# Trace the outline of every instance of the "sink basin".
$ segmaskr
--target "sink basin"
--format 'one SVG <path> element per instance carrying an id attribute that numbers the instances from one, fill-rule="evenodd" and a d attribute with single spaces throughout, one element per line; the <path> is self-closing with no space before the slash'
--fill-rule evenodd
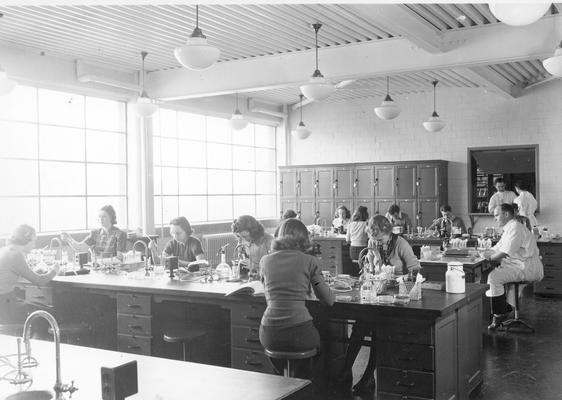
<path id="1" fill-rule="evenodd" d="M 25 391 L 17 393 L 8 396 L 3 400 L 48 400 L 53 398 L 53 394 L 51 392 L 47 391 L 31 390 L 33 391 Z"/>

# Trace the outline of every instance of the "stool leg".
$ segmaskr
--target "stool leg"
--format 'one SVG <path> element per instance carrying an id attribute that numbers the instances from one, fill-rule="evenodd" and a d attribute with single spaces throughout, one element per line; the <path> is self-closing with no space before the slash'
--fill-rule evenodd
<path id="1" fill-rule="evenodd" d="M 517 283 L 515 286 L 514 284 L 514 288 L 515 294 L 514 292 L 515 300 L 515 305 L 514 318 L 515 320 L 519 320 L 519 286 Z"/>
<path id="2" fill-rule="evenodd" d="M 183 361 L 187 361 L 186 347 L 185 341 L 182 341 L 182 347 Z"/>
<path id="3" fill-rule="evenodd" d="M 291 367 L 290 360 L 286 360 L 286 366 L 284 376 L 287 377 L 291 377 Z"/>

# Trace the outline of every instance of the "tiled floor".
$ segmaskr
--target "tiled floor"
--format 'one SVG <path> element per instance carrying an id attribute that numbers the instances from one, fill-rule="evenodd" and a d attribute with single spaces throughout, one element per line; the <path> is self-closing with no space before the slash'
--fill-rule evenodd
<path id="1" fill-rule="evenodd" d="M 562 400 L 562 298 L 535 297 L 531 287 L 527 287 L 523 293 L 521 317 L 536 328 L 536 333 L 496 332 L 488 332 L 483 321 L 484 382 L 481 388 L 472 393 L 471 400 Z M 343 400 L 376 400 L 376 395 L 356 397 L 349 391 L 335 388 L 318 395 L 316 399 Z M 358 380 L 363 370 L 368 353 L 364 347 L 354 366 L 354 379 Z"/>

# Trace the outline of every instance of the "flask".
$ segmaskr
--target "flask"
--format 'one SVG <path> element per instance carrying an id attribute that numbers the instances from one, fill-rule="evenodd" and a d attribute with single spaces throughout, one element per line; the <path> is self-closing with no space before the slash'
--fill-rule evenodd
<path id="1" fill-rule="evenodd" d="M 219 279 L 230 279 L 232 274 L 232 271 L 230 267 L 226 262 L 226 255 L 224 249 L 221 249 L 220 254 L 221 258 L 221 262 L 218 264 L 215 270 L 216 274 L 217 274 Z"/>
<path id="2" fill-rule="evenodd" d="M 360 291 L 360 295 L 361 303 L 366 304 L 368 304 L 372 302 L 372 291 L 373 287 L 372 283 L 370 279 L 365 279 L 365 280 L 361 286 Z"/>
<path id="3" fill-rule="evenodd" d="M 449 262 L 447 265 L 448 269 L 445 275 L 446 281 L 446 293 L 465 293 L 465 275 L 462 263 L 458 262 Z"/>

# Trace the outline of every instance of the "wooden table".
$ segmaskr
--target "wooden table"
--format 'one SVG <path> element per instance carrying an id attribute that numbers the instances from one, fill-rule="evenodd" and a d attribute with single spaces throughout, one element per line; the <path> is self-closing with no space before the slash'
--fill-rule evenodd
<path id="1" fill-rule="evenodd" d="M 309 387 L 310 381 L 213 366 L 117 352 L 62 344 L 61 349 L 61 377 L 63 383 L 69 384 L 73 381 L 78 390 L 72 395 L 72 399 L 79 400 L 101 399 L 101 377 L 100 370 L 101 366 L 114 367 L 133 360 L 137 360 L 138 382 L 138 393 L 126 398 L 132 400 L 165 400 L 204 399 L 263 400 L 286 399 L 304 399 L 310 396 Z M 53 342 L 32 340 L 32 354 L 39 362 L 38 367 L 32 369 L 33 375 L 33 382 L 29 390 L 43 390 L 52 391 L 55 381 L 55 347 Z M 17 353 L 16 337 L 0 335 L 0 355 Z M 18 388 L 6 381 L 0 380 L 0 397 L 17 392 Z M 0 364 L 0 377 L 10 369 Z"/>
<path id="2" fill-rule="evenodd" d="M 475 258 L 471 257 L 449 257 L 445 256 L 436 260 L 419 259 L 422 267 L 422 274 L 428 281 L 445 281 L 445 274 L 447 270 L 447 264 L 450 262 L 458 262 L 462 263 L 465 274 L 465 281 L 471 283 L 486 283 L 481 281 L 484 273 L 490 269 L 490 263 L 484 259 L 479 257 Z"/>

